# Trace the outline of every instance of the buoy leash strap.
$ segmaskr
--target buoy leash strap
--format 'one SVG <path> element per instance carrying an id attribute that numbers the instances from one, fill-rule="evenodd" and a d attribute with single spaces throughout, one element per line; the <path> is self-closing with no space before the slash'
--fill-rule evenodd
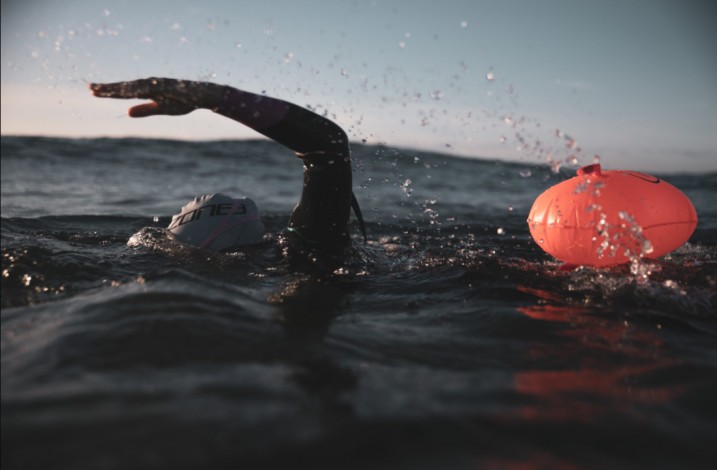
<path id="1" fill-rule="evenodd" d="M 367 243 L 367 234 L 365 224 L 362 215 L 360 207 L 354 193 L 352 191 L 352 198 L 351 205 L 354 212 L 358 220 L 360 229 L 363 235 L 364 243 Z"/>

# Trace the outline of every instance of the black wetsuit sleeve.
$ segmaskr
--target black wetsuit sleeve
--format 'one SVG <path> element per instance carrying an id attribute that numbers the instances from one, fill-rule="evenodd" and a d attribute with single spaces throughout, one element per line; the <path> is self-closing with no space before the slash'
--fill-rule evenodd
<path id="1" fill-rule="evenodd" d="M 223 100 L 213 111 L 240 122 L 294 151 L 304 161 L 304 183 L 301 197 L 290 218 L 289 229 L 296 241 L 294 245 L 317 254 L 326 254 L 331 256 L 344 251 L 350 243 L 348 224 L 352 201 L 352 177 L 350 153 L 347 135 L 338 125 L 325 117 L 289 102 L 226 87 Z"/>

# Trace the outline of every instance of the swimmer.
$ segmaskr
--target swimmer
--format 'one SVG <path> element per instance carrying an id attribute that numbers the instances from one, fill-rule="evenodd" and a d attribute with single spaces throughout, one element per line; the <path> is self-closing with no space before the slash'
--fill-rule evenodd
<path id="1" fill-rule="evenodd" d="M 352 175 L 349 142 L 346 134 L 338 125 L 324 117 L 306 109 L 282 100 L 212 83 L 164 78 L 148 78 L 138 80 L 105 84 L 93 83 L 90 88 L 96 97 L 126 99 L 146 99 L 152 101 L 129 108 L 129 116 L 136 118 L 158 115 L 185 115 L 197 109 L 207 109 L 236 121 L 291 149 L 304 162 L 304 181 L 302 194 L 290 218 L 287 229 L 287 253 L 292 260 L 311 260 L 330 266 L 340 265 L 350 253 L 351 241 L 348 225 L 352 206 L 357 217 L 365 240 L 365 229 L 360 210 L 352 190 Z M 249 198 L 236 199 L 220 194 L 198 197 L 183 207 L 181 213 L 174 216 L 168 230 L 177 240 L 207 249 L 218 251 L 261 242 L 263 227 L 255 203 Z"/>

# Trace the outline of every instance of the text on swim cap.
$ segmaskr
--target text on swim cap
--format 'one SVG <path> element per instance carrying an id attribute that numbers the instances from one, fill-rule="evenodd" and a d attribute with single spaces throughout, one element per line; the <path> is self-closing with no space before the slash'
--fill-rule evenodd
<path id="1" fill-rule="evenodd" d="M 233 205 L 232 203 L 222 203 L 218 204 L 212 204 L 203 206 L 175 217 L 168 228 L 170 230 L 191 222 L 202 219 L 201 218 L 204 213 L 209 217 L 229 215 Z M 237 215 L 243 215 L 247 213 L 247 209 L 245 204 L 238 204 L 232 214 Z"/>

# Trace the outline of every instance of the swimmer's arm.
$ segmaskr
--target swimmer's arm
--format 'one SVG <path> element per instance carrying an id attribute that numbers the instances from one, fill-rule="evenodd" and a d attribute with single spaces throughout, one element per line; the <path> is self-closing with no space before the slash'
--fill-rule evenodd
<path id="1" fill-rule="evenodd" d="M 148 99 L 152 101 L 129 108 L 130 117 L 144 117 L 156 115 L 184 115 L 201 108 L 208 109 L 239 122 L 295 151 L 299 155 L 328 153 L 348 156 L 348 141 L 345 132 L 337 125 L 326 118 L 306 109 L 282 100 L 212 83 L 160 78 L 150 78 L 139 80 L 106 84 L 91 84 L 90 88 L 95 96 L 124 99 Z"/>

